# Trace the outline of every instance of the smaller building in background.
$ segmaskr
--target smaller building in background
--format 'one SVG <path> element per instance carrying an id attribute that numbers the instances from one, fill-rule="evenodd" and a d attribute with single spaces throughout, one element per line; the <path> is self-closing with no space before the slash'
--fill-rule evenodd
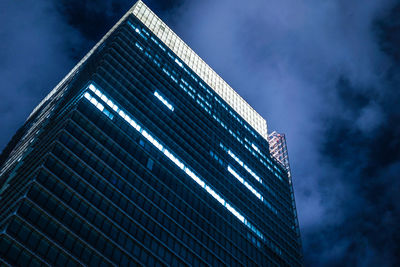
<path id="1" fill-rule="evenodd" d="M 277 160 L 277 161 L 287 172 L 289 180 L 290 186 L 290 190 L 292 205 L 294 208 L 295 226 L 298 237 L 298 242 L 301 242 L 300 237 L 299 226 L 295 201 L 293 186 L 292 182 L 292 178 L 289 161 L 288 152 L 285 134 L 281 133 L 276 133 L 278 132 L 274 131 L 268 135 L 268 139 L 270 152 L 271 157 Z"/>
<path id="2" fill-rule="evenodd" d="M 274 130 L 268 137 L 271 156 L 277 160 L 287 171 L 290 178 L 290 166 L 289 162 L 288 153 L 285 134 L 275 132 Z"/>

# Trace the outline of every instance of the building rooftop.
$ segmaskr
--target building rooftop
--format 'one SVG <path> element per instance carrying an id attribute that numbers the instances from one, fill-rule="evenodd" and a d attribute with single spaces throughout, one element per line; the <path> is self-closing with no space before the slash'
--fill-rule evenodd
<path id="1" fill-rule="evenodd" d="M 223 99 L 248 123 L 262 136 L 267 140 L 267 124 L 265 119 L 260 115 L 231 87 L 203 60 L 157 16 L 141 1 L 138 1 L 132 8 L 130 11 L 170 49 L 206 83 Z"/>

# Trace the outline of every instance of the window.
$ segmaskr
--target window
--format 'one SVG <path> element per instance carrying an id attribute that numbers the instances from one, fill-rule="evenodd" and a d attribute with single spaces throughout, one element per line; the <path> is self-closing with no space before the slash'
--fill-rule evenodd
<path id="1" fill-rule="evenodd" d="M 166 98 L 161 95 L 158 91 L 155 91 L 154 94 L 157 98 L 158 99 L 167 107 L 168 107 L 169 110 L 173 111 L 174 109 L 174 108 Z"/>

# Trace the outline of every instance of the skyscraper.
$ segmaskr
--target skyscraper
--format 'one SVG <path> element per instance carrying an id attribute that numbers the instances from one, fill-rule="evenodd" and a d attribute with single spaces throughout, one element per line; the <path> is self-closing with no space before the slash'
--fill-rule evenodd
<path id="1" fill-rule="evenodd" d="M 0 186 L 0 262 L 5 265 L 82 265 L 161 266 L 199 265 L 302 266 L 301 248 L 291 186 L 286 170 L 270 157 L 266 121 L 252 108 L 142 2 L 138 1 L 32 112 L 25 123 L 6 147 L 1 155 Z"/>

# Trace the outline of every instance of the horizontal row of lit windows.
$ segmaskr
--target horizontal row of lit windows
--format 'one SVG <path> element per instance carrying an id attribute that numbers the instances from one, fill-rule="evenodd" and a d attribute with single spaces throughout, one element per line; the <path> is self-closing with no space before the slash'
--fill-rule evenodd
<path id="1" fill-rule="evenodd" d="M 84 95 L 86 99 L 87 99 L 95 106 L 106 115 L 111 119 L 115 118 L 114 117 L 114 115 L 109 111 L 103 107 L 105 106 L 99 102 L 98 102 L 96 98 L 91 96 L 87 91 Z"/>
<path id="2" fill-rule="evenodd" d="M 249 184 L 245 181 L 245 179 L 240 176 L 232 167 L 228 165 L 228 171 L 243 184 L 255 195 L 261 200 L 262 200 L 265 205 L 274 213 L 278 216 L 278 210 L 268 201 L 255 189 Z M 226 166 L 227 164 L 222 161 L 221 158 L 219 158 L 217 154 L 212 151 L 210 151 L 210 155 L 222 166 Z M 267 185 L 263 184 L 263 185 L 272 195 L 276 197 L 276 195 Z"/>
<path id="3" fill-rule="evenodd" d="M 241 159 L 234 154 L 231 150 L 227 148 L 221 143 L 220 144 L 221 148 L 225 150 L 237 163 L 241 166 L 250 174 L 260 183 L 263 184 L 263 182 L 261 178 L 245 164 L 244 163 Z"/>
<path id="4" fill-rule="evenodd" d="M 221 143 L 220 142 L 220 147 L 225 151 L 227 152 L 229 156 L 230 156 L 251 175 L 269 192 L 275 197 L 277 197 L 275 192 L 265 183 L 263 181 L 257 174 L 253 171 L 238 157 L 229 149 L 226 147 Z M 269 204 L 270 208 L 274 211 L 275 214 L 276 209 Z"/>
<path id="5" fill-rule="evenodd" d="M 278 213 L 276 208 L 271 205 L 261 194 L 250 185 L 242 178 L 229 166 L 228 167 L 228 171 L 240 181 L 255 195 L 264 203 L 276 214 Z M 261 184 L 265 187 L 270 191 L 272 191 L 269 187 L 265 185 L 260 177 L 253 171 L 238 157 L 229 149 L 227 149 L 221 142 L 220 145 L 232 158 L 250 174 Z"/>
<path id="6" fill-rule="evenodd" d="M 184 79 L 182 78 L 180 79 L 182 83 L 194 93 L 196 93 L 196 90 Z"/>
<path id="7" fill-rule="evenodd" d="M 155 91 L 154 94 L 160 101 L 172 111 L 174 110 L 174 108 L 163 96 L 158 93 L 158 91 Z"/>
<path id="8" fill-rule="evenodd" d="M 135 44 L 136 48 L 137 46 L 142 52 L 144 50 L 142 46 L 137 42 Z"/>
<path id="9" fill-rule="evenodd" d="M 185 92 L 189 94 L 189 96 L 191 96 L 194 100 L 195 98 L 195 96 L 189 91 L 188 90 L 185 86 L 184 87 L 182 83 L 179 83 L 179 85 Z"/>
<path id="10" fill-rule="evenodd" d="M 88 88 L 104 101 L 104 103 L 108 105 L 122 118 L 127 122 L 160 151 L 199 185 L 218 201 L 222 205 L 234 215 L 238 219 L 250 229 L 262 240 L 266 242 L 266 237 L 239 212 L 230 204 L 222 197 L 216 192 L 212 188 L 212 187 L 199 177 L 176 156 L 163 145 L 154 137 L 134 120 L 124 111 L 101 92 L 91 83 Z M 85 94 L 85 98 L 92 97 L 87 91 Z M 98 107 L 99 103 L 89 102 Z"/>
<path id="11" fill-rule="evenodd" d="M 278 213 L 277 209 L 273 206 L 272 206 L 270 202 L 268 201 L 255 189 L 243 178 L 230 166 L 228 164 L 228 171 L 243 184 L 245 185 L 248 190 L 249 190 L 259 199 L 275 214 L 277 215 Z"/>
<path id="12" fill-rule="evenodd" d="M 257 151 L 258 153 L 262 154 L 262 153 L 258 147 L 253 143 L 251 144 L 253 148 L 253 149 Z"/>
<path id="13" fill-rule="evenodd" d="M 177 63 L 179 67 L 180 66 L 182 69 L 183 67 L 182 61 L 181 63 L 176 57 L 175 61 L 176 65 Z"/>
<path id="14" fill-rule="evenodd" d="M 237 180 L 238 180 L 249 190 L 260 200 L 263 201 L 264 199 L 262 195 L 255 189 L 243 178 L 229 165 L 228 164 L 227 169 Z"/>

